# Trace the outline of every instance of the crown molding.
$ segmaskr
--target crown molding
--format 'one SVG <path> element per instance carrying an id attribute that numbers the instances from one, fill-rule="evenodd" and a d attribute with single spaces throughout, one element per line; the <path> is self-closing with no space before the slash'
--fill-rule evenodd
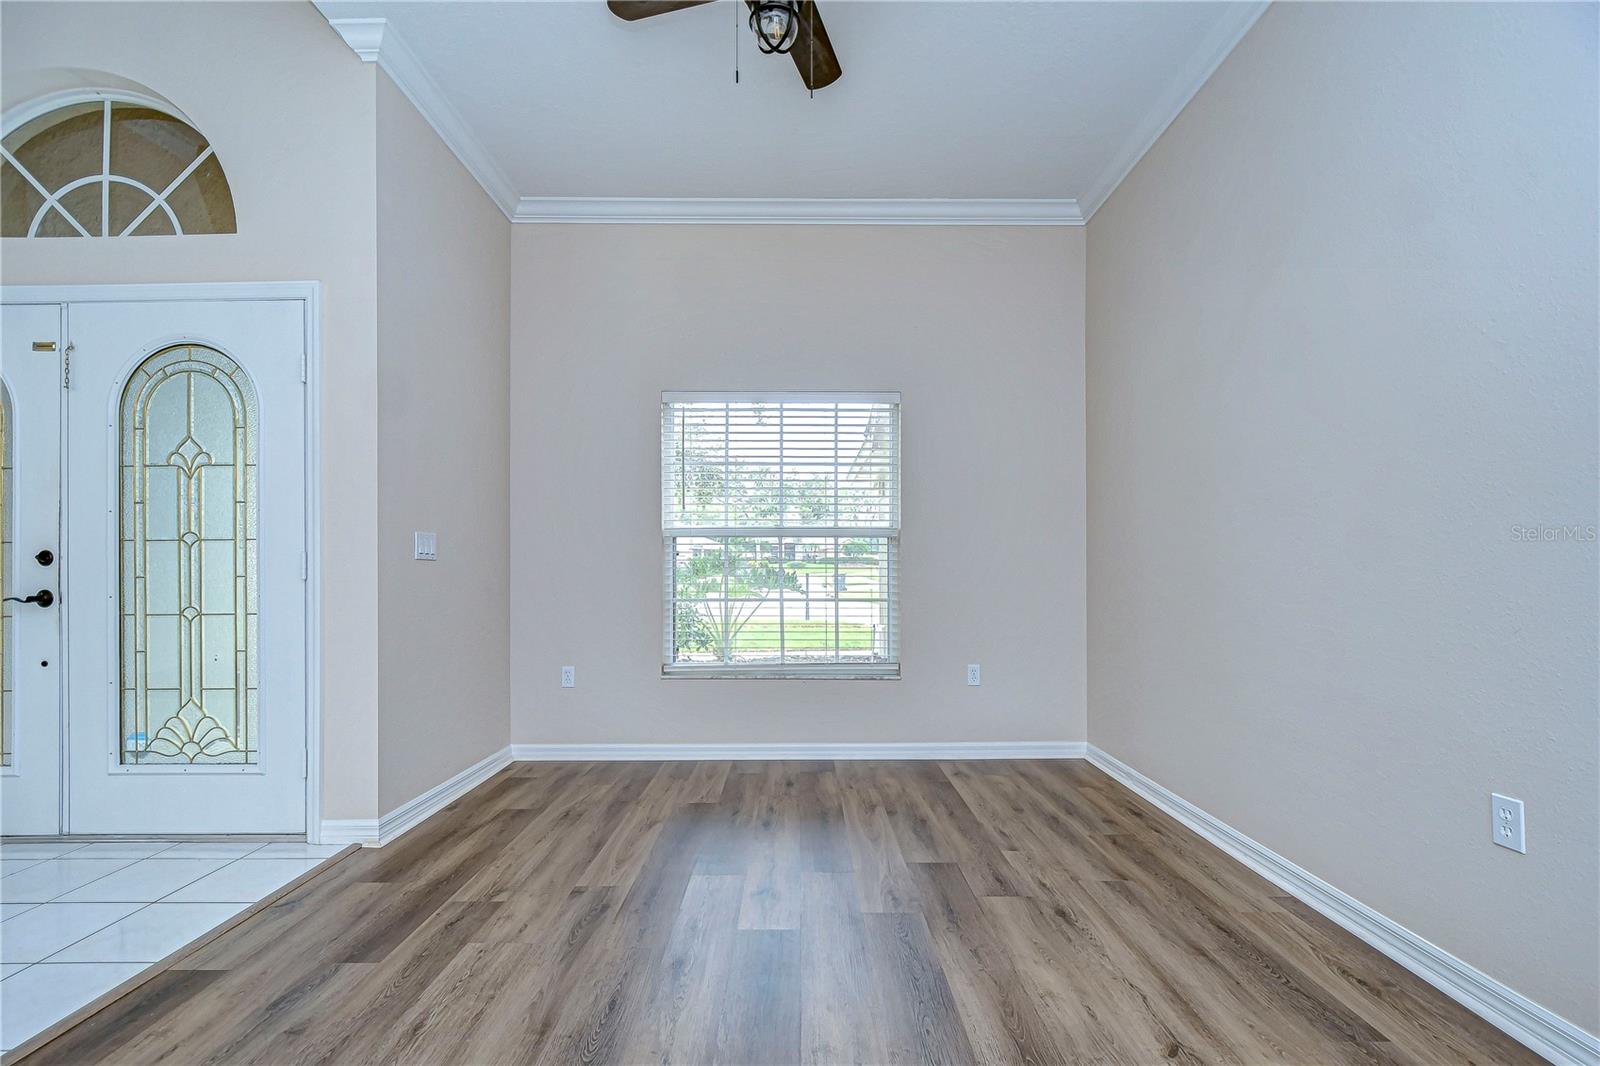
<path id="1" fill-rule="evenodd" d="M 387 19 L 379 17 L 366 18 L 328 18 L 328 22 L 363 62 L 374 63 L 380 59 L 382 42 L 387 28 Z"/>
<path id="2" fill-rule="evenodd" d="M 1088 194 L 1080 198 L 1085 219 L 1090 219 L 1105 202 L 1184 109 L 1270 5 L 1270 0 L 1241 0 L 1226 6 L 1224 15 L 1196 48 L 1143 119 L 1134 128 L 1097 180 L 1091 183 Z"/>
<path id="3" fill-rule="evenodd" d="M 329 24 L 363 62 L 375 63 L 386 73 L 505 215 L 510 219 L 519 202 L 510 181 L 458 112 L 453 107 L 393 26 L 384 18 L 328 18 Z"/>
<path id="4" fill-rule="evenodd" d="M 1225 12 L 1123 144 L 1085 196 L 1075 199 L 807 199 L 796 198 L 518 197 L 506 175 L 432 79 L 395 29 L 385 18 L 325 18 L 358 57 L 382 67 L 511 222 L 523 223 L 778 224 L 1082 226 L 1094 215 L 1182 111 L 1270 5 L 1270 0 L 1239 0 L 1226 6 Z"/>
<path id="5" fill-rule="evenodd" d="M 514 223 L 749 224 L 930 225 L 1079 226 L 1085 223 L 1077 201 L 1070 199 L 807 199 L 785 198 L 604 198 L 522 197 L 511 214 Z"/>

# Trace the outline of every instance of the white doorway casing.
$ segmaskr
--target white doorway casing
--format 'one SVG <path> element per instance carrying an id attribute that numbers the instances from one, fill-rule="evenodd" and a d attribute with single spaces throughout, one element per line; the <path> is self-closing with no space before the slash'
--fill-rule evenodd
<path id="1" fill-rule="evenodd" d="M 76 340 L 70 310 L 77 308 L 85 334 L 77 381 L 90 389 L 81 395 L 69 392 L 66 405 L 80 425 L 94 421 L 103 432 L 80 438 L 68 427 L 65 465 L 80 470 L 79 485 L 65 485 L 61 538 L 64 596 L 61 627 L 71 633 L 75 605 L 86 628 L 62 640 L 59 818 L 56 828 L 5 825 L 6 833 L 128 834 L 262 832 L 291 833 L 317 843 L 321 817 L 320 286 L 316 282 L 0 287 L 5 314 L 24 305 L 65 307 L 62 339 L 68 374 Z M 261 395 L 263 459 L 274 453 L 280 466 L 276 495 L 266 491 L 274 472 L 263 464 L 262 507 L 276 498 L 280 527 L 275 550 L 262 545 L 260 591 L 280 604 L 277 617 L 294 616 L 287 630 L 296 666 L 276 687 L 305 712 L 282 730 L 278 744 L 265 736 L 260 766 L 219 773 L 128 772 L 106 767 L 101 731 L 114 736 L 110 721 L 99 721 L 100 708 L 118 702 L 84 690 L 88 671 L 102 690 L 115 672 L 117 633 L 105 631 L 115 608 L 115 527 L 85 519 L 86 495 L 97 495 L 95 511 L 106 512 L 106 465 L 111 454 L 104 428 L 117 421 L 106 396 L 119 395 L 129 370 L 162 344 L 228 339 L 249 349 L 252 334 L 277 334 L 270 346 L 245 357 Z M 227 794 L 221 783 L 231 780 L 259 792 L 272 779 L 277 814 L 252 821 L 244 804 L 227 816 L 155 825 L 152 812 L 169 808 L 182 789 L 204 806 Z M 83 789 L 91 775 L 109 785 L 98 794 Z M 72 709 L 73 684 L 85 702 Z M 69 527 L 72 510 L 80 512 L 77 532 Z M 125 326 L 131 334 L 123 344 L 116 331 Z M 257 377 L 267 356 L 269 379 Z M 116 338 L 113 359 L 105 341 Z M 99 485 L 88 485 L 98 467 Z M 72 555 L 84 556 L 74 571 Z"/>

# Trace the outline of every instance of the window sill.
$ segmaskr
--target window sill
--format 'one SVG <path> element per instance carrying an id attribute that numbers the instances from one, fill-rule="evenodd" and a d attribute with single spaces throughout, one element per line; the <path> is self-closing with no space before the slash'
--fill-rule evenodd
<path id="1" fill-rule="evenodd" d="M 807 666 L 775 665 L 728 666 L 723 664 L 679 664 L 663 666 L 661 676 L 668 680 L 697 679 L 815 680 L 900 680 L 900 664 L 890 664 L 848 664 Z"/>

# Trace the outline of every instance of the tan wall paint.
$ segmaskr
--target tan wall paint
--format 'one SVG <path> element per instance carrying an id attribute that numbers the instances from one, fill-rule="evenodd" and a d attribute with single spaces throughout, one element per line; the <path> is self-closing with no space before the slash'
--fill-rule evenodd
<path id="1" fill-rule="evenodd" d="M 7 109 L 46 90 L 93 81 L 97 70 L 147 86 L 180 107 L 212 142 L 231 182 L 238 219 L 238 234 L 165 238 L 0 240 L 0 280 L 7 284 L 318 280 L 323 283 L 323 602 L 324 817 L 367 818 L 378 814 L 377 333 L 376 329 L 375 68 L 359 62 L 310 5 L 278 3 L 178 4 L 8 3 L 0 6 L 0 103 Z"/>
<path id="2" fill-rule="evenodd" d="M 1083 740 L 1084 736 L 1083 465 L 1083 233 L 1074 229 L 667 226 L 514 226 L 512 240 L 511 484 L 513 741 L 520 743 L 687 743 Z M 903 680 L 897 682 L 662 680 L 659 401 L 663 389 L 896 389 L 904 393 Z M 983 664 L 983 687 L 964 686 L 967 662 Z M 562 664 L 576 665 L 578 688 L 558 688 Z"/>
<path id="3" fill-rule="evenodd" d="M 388 812 L 509 743 L 507 479 L 508 259 L 510 224 L 386 74 L 379 73 L 377 94 L 379 529 L 380 810 Z M 414 561 L 412 531 L 421 529 L 439 533 L 439 561 Z"/>
<path id="4" fill-rule="evenodd" d="M 1091 740 L 1196 804 L 1450 951 L 1590 1030 L 1598 1030 L 1597 829 L 1596 543 L 1518 541 L 1512 527 L 1597 522 L 1596 6 L 1287 4 L 1272 8 L 1089 225 L 1089 556 Z M 1505 791 L 1527 802 L 1528 855 L 1490 845 L 1489 791 Z"/>

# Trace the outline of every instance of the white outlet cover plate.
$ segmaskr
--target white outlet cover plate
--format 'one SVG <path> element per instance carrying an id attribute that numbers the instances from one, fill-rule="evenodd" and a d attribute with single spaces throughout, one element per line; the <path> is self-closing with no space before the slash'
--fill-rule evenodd
<path id="1" fill-rule="evenodd" d="M 1527 853 L 1523 801 L 1500 794 L 1491 794 L 1491 831 L 1493 843 L 1523 854 Z"/>
<path id="2" fill-rule="evenodd" d="M 575 687 L 575 667 L 568 665 L 561 668 L 561 686 L 564 688 L 571 688 Z"/>
<path id="3" fill-rule="evenodd" d="M 967 664 L 966 683 L 970 686 L 977 686 L 981 684 L 981 669 L 979 664 Z"/>

